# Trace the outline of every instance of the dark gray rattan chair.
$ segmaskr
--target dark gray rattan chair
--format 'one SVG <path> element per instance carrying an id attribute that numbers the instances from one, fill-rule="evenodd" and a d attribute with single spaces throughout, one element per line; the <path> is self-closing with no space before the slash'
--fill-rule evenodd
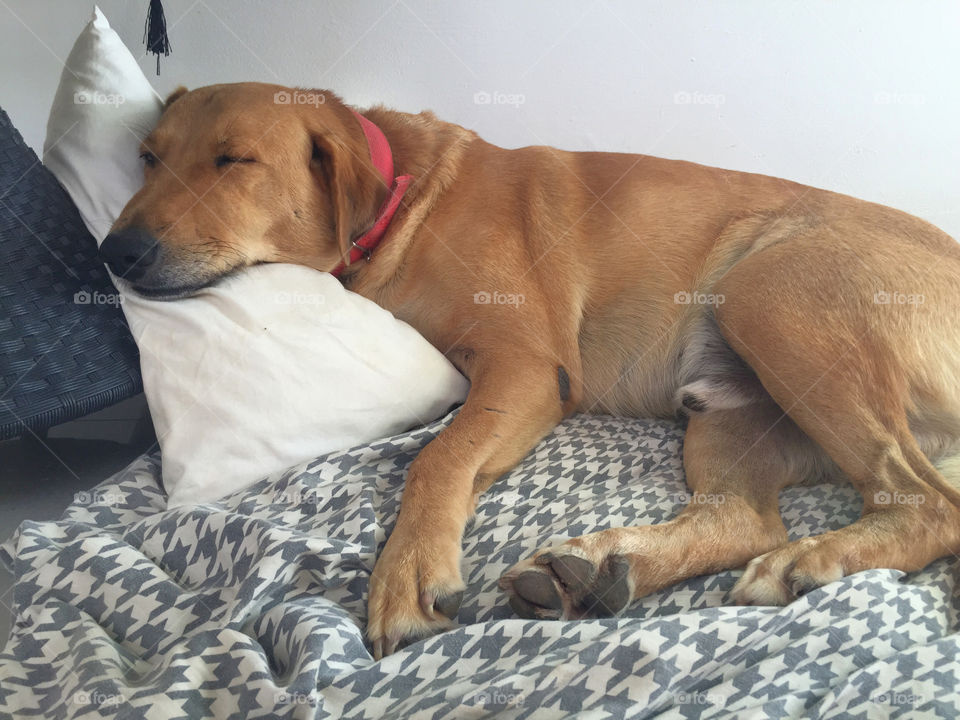
<path id="1" fill-rule="evenodd" d="M 137 349 L 118 304 L 94 301 L 115 296 L 116 291 L 98 257 L 96 243 L 85 227 L 71 198 L 26 143 L 0 108 L 0 441 L 37 432 L 111 405 L 142 390 Z"/>

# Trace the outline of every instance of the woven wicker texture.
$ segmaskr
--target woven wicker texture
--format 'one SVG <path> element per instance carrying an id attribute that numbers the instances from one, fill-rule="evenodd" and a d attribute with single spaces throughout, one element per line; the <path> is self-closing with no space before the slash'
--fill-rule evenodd
<path id="1" fill-rule="evenodd" d="M 142 387 L 137 349 L 116 300 L 116 291 L 97 255 L 97 245 L 85 227 L 72 200 L 19 135 L 6 114 L 0 108 L 0 441 L 25 434 L 28 427 L 35 432 L 98 410 L 139 392 Z"/>

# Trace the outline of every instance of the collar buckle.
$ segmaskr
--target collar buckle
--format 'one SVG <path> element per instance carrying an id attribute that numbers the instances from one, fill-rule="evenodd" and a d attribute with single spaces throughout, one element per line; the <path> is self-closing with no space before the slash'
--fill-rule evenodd
<path id="1" fill-rule="evenodd" d="M 372 257 L 372 249 L 360 246 L 355 240 L 351 242 L 353 248 L 360 252 L 363 258 L 366 262 L 370 262 Z"/>

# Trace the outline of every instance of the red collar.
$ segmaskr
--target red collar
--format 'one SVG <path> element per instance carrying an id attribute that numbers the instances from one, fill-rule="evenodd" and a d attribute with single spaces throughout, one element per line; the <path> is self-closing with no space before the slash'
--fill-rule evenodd
<path id="1" fill-rule="evenodd" d="M 388 195 L 380 208 L 373 225 L 367 232 L 353 241 L 349 256 L 349 263 L 341 262 L 330 273 L 338 278 L 347 266 L 364 258 L 369 260 L 373 249 L 379 244 L 399 206 L 402 198 L 413 178 L 411 175 L 393 176 L 393 158 L 388 140 L 378 126 L 363 116 L 354 111 L 355 116 L 359 122 L 365 135 L 373 164 L 383 178 L 389 189 Z"/>

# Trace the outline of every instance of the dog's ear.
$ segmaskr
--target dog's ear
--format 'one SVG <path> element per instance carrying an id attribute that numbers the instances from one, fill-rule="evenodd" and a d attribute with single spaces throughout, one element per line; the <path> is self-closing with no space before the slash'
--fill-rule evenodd
<path id="1" fill-rule="evenodd" d="M 186 87 L 181 85 L 174 90 L 170 94 L 166 99 L 163 106 L 163 111 L 165 111 L 175 102 L 181 97 L 189 91 Z"/>
<path id="2" fill-rule="evenodd" d="M 358 122 L 352 117 L 348 117 L 349 130 L 345 132 L 334 132 L 329 130 L 312 134 L 313 149 L 311 168 L 318 180 L 328 192 L 334 215 L 333 221 L 339 252 L 348 265 L 352 241 L 373 225 L 378 211 L 386 196 L 388 190 L 380 174 L 372 164 L 365 136 Z"/>

